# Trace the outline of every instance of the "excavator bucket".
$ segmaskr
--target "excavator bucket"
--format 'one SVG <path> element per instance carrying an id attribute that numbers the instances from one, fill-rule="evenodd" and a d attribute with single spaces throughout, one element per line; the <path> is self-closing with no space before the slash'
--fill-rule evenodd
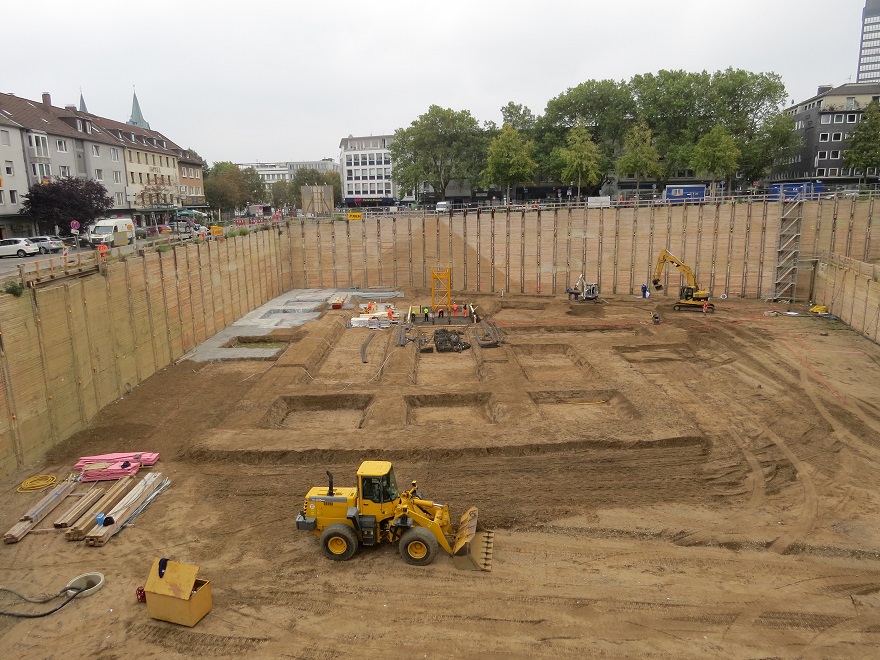
<path id="1" fill-rule="evenodd" d="M 453 546 L 453 563 L 456 568 L 464 570 L 477 570 L 490 571 L 493 547 L 494 532 L 483 529 L 479 522 L 477 507 L 471 507 L 463 515 L 460 521 Z"/>

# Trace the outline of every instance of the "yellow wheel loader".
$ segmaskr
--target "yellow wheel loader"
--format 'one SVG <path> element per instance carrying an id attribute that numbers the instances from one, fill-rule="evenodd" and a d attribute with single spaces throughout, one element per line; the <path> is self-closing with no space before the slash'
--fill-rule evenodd
<path id="1" fill-rule="evenodd" d="M 409 490 L 399 491 L 391 462 L 386 461 L 363 461 L 357 472 L 357 486 L 334 488 L 332 474 L 328 471 L 328 487 L 311 487 L 306 496 L 303 507 L 296 518 L 297 529 L 311 532 L 319 536 L 323 553 L 332 560 L 348 560 L 360 545 L 370 546 L 382 543 L 398 543 L 400 553 L 406 562 L 415 565 L 430 565 L 440 548 L 453 557 L 455 568 L 490 571 L 494 532 L 483 530 L 479 523 L 477 507 L 471 507 L 461 518 L 457 529 L 452 526 L 448 506 L 421 498 L 414 480 Z"/>

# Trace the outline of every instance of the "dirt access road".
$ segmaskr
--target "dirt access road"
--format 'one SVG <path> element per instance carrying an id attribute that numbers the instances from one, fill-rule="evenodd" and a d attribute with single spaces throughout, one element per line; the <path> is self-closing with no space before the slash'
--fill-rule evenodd
<path id="1" fill-rule="evenodd" d="M 159 468 L 173 485 L 132 525 L 101 549 L 66 542 L 54 532 L 31 534 L 19 543 L 0 547 L 0 584 L 31 593 L 57 591 L 73 576 L 93 569 L 107 575 L 104 589 L 42 620 L 0 619 L 0 644 L 7 658 L 169 658 L 182 657 L 349 658 L 720 657 L 727 658 L 874 657 L 880 643 L 880 349 L 837 321 L 807 316 L 765 316 L 789 307 L 755 301 L 720 301 L 715 315 L 671 311 L 671 298 L 612 298 L 599 305 L 541 297 L 473 297 L 483 314 L 506 332 L 502 347 L 430 355 L 395 346 L 396 330 L 328 332 L 343 314 L 332 310 L 288 338 L 288 358 L 316 336 L 328 337 L 320 362 L 308 368 L 287 362 L 177 363 L 102 411 L 91 427 L 56 449 L 45 463 L 1 482 L 0 520 L 8 529 L 38 496 L 15 494 L 17 483 L 34 473 L 65 474 L 79 455 L 128 450 L 160 451 Z M 363 458 L 391 458 L 401 485 L 415 478 L 425 496 L 450 504 L 455 515 L 474 503 L 496 535 L 492 572 L 458 572 L 444 555 L 425 569 L 406 565 L 392 546 L 361 549 L 348 563 L 325 560 L 314 536 L 294 530 L 293 519 L 309 486 L 326 483 L 325 470 L 333 471 L 337 485 L 350 485 Z M 135 598 L 154 557 L 198 564 L 213 586 L 214 610 L 192 630 L 150 619 Z M 407 302 L 424 302 L 426 292 L 408 292 Z M 370 332 L 376 333 L 361 361 L 360 350 Z M 656 308 L 664 323 L 649 323 Z"/>

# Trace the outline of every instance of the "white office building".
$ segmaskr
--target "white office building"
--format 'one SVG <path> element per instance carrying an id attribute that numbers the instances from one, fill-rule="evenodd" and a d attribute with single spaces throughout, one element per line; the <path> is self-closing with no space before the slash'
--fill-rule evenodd
<path id="1" fill-rule="evenodd" d="M 343 203 L 348 206 L 390 206 L 395 204 L 395 200 L 412 200 L 412 196 L 406 197 L 400 194 L 392 180 L 392 165 L 390 147 L 394 135 L 361 136 L 357 137 L 350 135 L 340 141 L 340 174 L 342 182 Z"/>

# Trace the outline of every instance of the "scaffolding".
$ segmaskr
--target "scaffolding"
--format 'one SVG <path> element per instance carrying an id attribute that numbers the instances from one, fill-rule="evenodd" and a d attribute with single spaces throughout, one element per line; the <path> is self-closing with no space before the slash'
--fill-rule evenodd
<path id="1" fill-rule="evenodd" d="M 431 310 L 437 310 L 438 308 L 451 309 L 451 271 L 448 267 L 443 271 L 439 271 L 432 267 L 431 278 Z"/>
<path id="2" fill-rule="evenodd" d="M 803 213 L 803 199 L 797 198 L 784 204 L 780 225 L 775 275 L 775 300 L 787 300 L 792 303 L 795 299 L 798 274 L 798 264 L 800 256 L 800 241 L 802 229 Z"/>

